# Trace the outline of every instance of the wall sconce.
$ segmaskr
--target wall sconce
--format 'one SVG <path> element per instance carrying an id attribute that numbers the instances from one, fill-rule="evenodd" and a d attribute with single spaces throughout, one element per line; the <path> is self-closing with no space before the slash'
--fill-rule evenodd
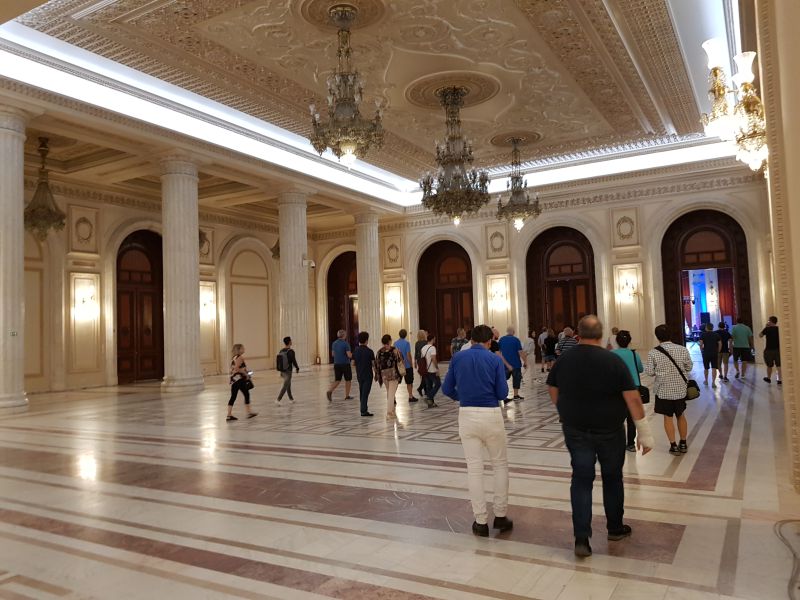
<path id="1" fill-rule="evenodd" d="M 620 282 L 619 293 L 620 297 L 627 301 L 633 301 L 634 298 L 642 295 L 637 286 L 635 279 L 626 278 Z"/>
<path id="2" fill-rule="evenodd" d="M 215 320 L 216 312 L 216 304 L 213 290 L 203 289 L 200 293 L 200 316 L 201 322 L 212 322 Z"/>
<path id="3" fill-rule="evenodd" d="M 96 320 L 99 316 L 99 304 L 96 298 L 96 290 L 92 284 L 76 287 L 73 311 L 74 319 L 81 322 L 92 321 Z"/>
<path id="4" fill-rule="evenodd" d="M 504 279 L 496 279 L 492 282 L 489 303 L 489 307 L 492 312 L 503 312 L 508 310 L 509 306 L 508 292 L 506 282 Z"/>
<path id="5" fill-rule="evenodd" d="M 402 294 L 401 290 L 397 287 L 387 288 L 385 300 L 386 310 L 386 315 L 391 318 L 398 319 L 402 318 L 403 313 Z"/>

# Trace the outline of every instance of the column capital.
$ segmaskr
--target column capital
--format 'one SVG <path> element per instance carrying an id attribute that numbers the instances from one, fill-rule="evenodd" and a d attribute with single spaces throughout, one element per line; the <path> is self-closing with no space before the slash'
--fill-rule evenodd
<path id="1" fill-rule="evenodd" d="M 311 188 L 306 188 L 294 186 L 281 189 L 278 194 L 278 205 L 301 205 L 305 206 L 307 205 L 309 197 L 317 192 Z"/>
<path id="2" fill-rule="evenodd" d="M 190 155 L 174 153 L 162 156 L 158 159 L 161 175 L 184 175 L 198 178 L 198 161 L 194 160 Z"/>
<path id="3" fill-rule="evenodd" d="M 379 216 L 378 213 L 372 210 L 367 210 L 355 213 L 354 220 L 356 225 L 367 224 L 377 224 L 379 220 Z"/>
<path id="4" fill-rule="evenodd" d="M 7 132 L 12 132 L 23 136 L 25 135 L 26 125 L 32 115 L 21 109 L 10 106 L 0 105 L 0 130 L 4 130 Z"/>

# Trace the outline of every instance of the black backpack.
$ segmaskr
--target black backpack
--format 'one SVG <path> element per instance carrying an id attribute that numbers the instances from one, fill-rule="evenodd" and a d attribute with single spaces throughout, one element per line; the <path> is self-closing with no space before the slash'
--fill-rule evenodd
<path id="1" fill-rule="evenodd" d="M 279 372 L 283 372 L 287 371 L 291 369 L 291 367 L 288 356 L 288 352 L 286 349 L 282 349 L 278 354 L 276 358 L 276 368 Z"/>

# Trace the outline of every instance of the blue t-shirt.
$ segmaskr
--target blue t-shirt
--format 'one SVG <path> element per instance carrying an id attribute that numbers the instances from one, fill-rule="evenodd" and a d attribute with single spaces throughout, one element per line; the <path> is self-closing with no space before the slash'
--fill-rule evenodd
<path id="1" fill-rule="evenodd" d="M 521 341 L 516 336 L 510 335 L 504 335 L 498 342 L 503 358 L 515 369 L 523 367 L 519 353 L 522 349 Z"/>
<path id="2" fill-rule="evenodd" d="M 332 347 L 333 362 L 337 365 L 342 365 L 349 364 L 350 360 L 346 354 L 351 351 L 349 343 L 343 339 L 338 339 L 333 342 Z"/>
<path id="3" fill-rule="evenodd" d="M 443 393 L 454 400 L 458 401 L 462 407 L 498 407 L 501 401 L 505 400 L 508 394 L 508 385 L 506 381 L 506 370 L 500 357 L 489 351 L 481 344 L 474 344 L 469 350 L 457 352 L 451 359 L 442 389 Z"/>
<path id="4" fill-rule="evenodd" d="M 395 348 L 400 352 L 404 360 L 405 367 L 408 369 L 412 367 L 410 360 L 408 360 L 408 355 L 411 351 L 411 347 L 410 343 L 407 339 L 401 338 L 394 343 Z"/>

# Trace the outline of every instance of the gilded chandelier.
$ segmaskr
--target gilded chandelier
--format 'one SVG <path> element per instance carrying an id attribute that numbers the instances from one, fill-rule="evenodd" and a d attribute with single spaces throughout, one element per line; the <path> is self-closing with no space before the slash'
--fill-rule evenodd
<path id="1" fill-rule="evenodd" d="M 475 213 L 489 201 L 488 187 L 489 179 L 486 171 L 479 171 L 468 167 L 473 161 L 472 147 L 461 134 L 460 110 L 463 105 L 463 100 L 468 92 L 467 88 L 454 86 L 438 89 L 436 94 L 445 110 L 446 116 L 447 136 L 444 144 L 437 144 L 436 159 L 439 168 L 435 178 L 430 172 L 421 179 L 420 184 L 423 194 L 422 205 L 436 214 L 449 216 L 457 226 L 463 215 Z"/>
<path id="2" fill-rule="evenodd" d="M 49 186 L 49 175 L 46 166 L 46 159 L 49 152 L 48 138 L 40 137 L 38 151 L 41 157 L 41 163 L 37 185 L 33 197 L 24 210 L 24 227 L 29 231 L 40 241 L 44 241 L 50 229 L 59 231 L 64 229 L 66 217 L 65 213 L 58 208 Z"/>
<path id="3" fill-rule="evenodd" d="M 532 203 L 526 189 L 527 182 L 522 178 L 519 145 L 523 140 L 515 137 L 510 139 L 512 146 L 512 168 L 508 187 L 510 194 L 508 203 L 504 206 L 502 202 L 502 198 L 498 199 L 498 207 L 497 216 L 498 220 L 504 220 L 512 221 L 515 229 L 519 232 L 523 227 L 526 219 L 530 217 L 536 218 L 542 213 L 537 192 Z"/>
<path id="4" fill-rule="evenodd" d="M 763 104 L 753 85 L 755 76 L 752 69 L 752 64 L 756 56 L 756 52 L 744 52 L 733 57 L 737 67 L 737 74 L 732 77 L 733 88 L 727 87 L 723 64 L 727 58 L 724 46 L 720 40 L 712 39 L 705 42 L 702 46 L 708 57 L 709 78 L 711 85 L 709 92 L 712 104 L 710 113 L 702 115 L 702 121 L 707 135 L 734 142 L 737 150 L 736 158 L 747 164 L 754 171 L 766 170 L 768 166 L 768 149 L 766 137 L 766 127 Z M 736 102 L 731 111 L 729 100 L 729 96 Z"/>
<path id="5" fill-rule="evenodd" d="M 381 109 L 377 108 L 375 117 L 371 120 L 364 119 L 360 114 L 359 105 L 362 101 L 363 81 L 357 70 L 351 66 L 350 28 L 357 18 L 357 7 L 347 4 L 336 4 L 331 7 L 329 13 L 331 20 L 338 28 L 338 64 L 336 70 L 327 80 L 328 94 L 327 99 L 328 111 L 327 120 L 323 122 L 314 104 L 310 104 L 313 132 L 309 139 L 320 156 L 328 147 L 343 164 L 350 165 L 358 158 L 364 158 L 371 147 L 379 147 L 383 144 L 384 134 L 381 122 Z"/>

